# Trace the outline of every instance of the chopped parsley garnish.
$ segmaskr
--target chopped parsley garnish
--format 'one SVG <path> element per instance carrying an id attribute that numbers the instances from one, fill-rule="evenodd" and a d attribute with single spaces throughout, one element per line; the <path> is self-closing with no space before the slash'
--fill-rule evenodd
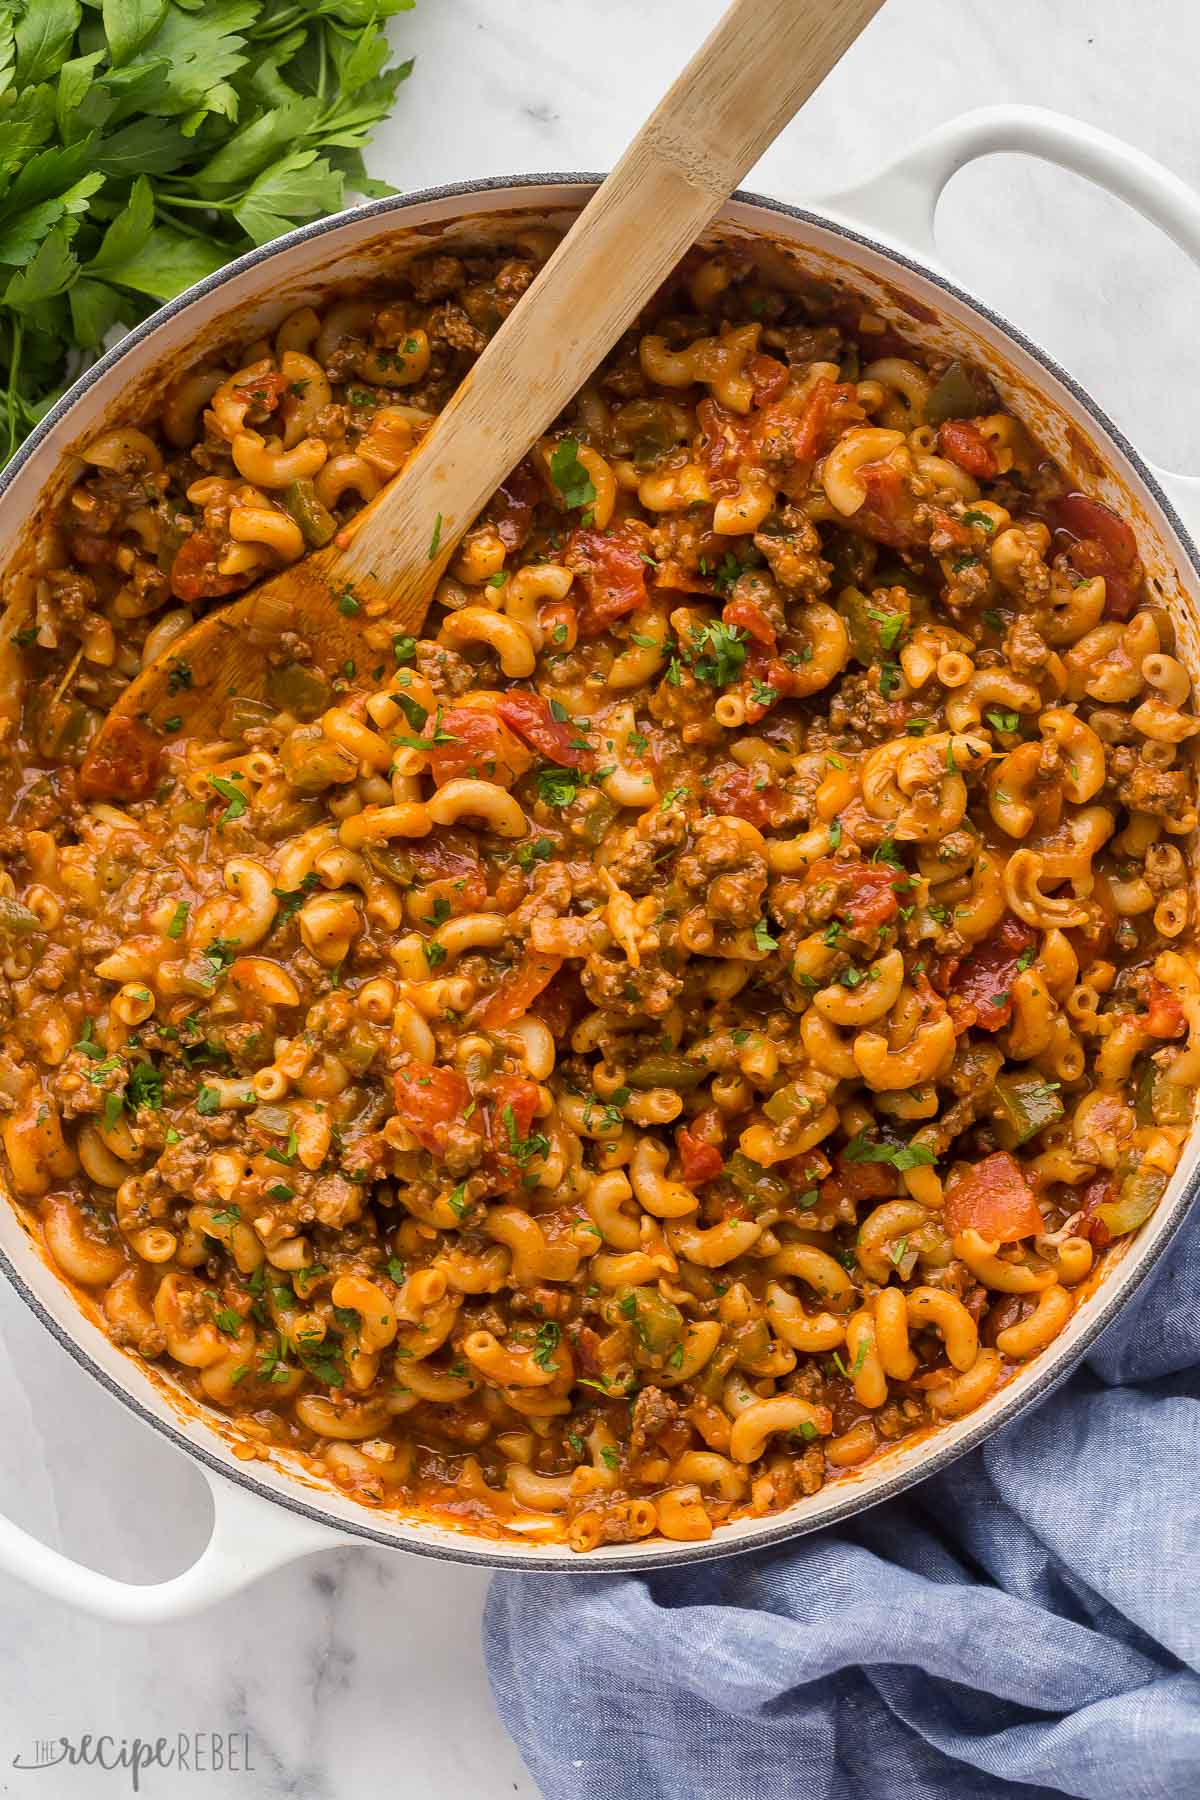
<path id="1" fill-rule="evenodd" d="M 90 1017 L 85 1020 L 80 1037 L 73 1046 L 74 1049 L 90 1059 L 101 1060 L 105 1057 L 106 1053 L 94 1040 L 94 1020 Z"/>
<path id="2" fill-rule="evenodd" d="M 190 909 L 189 903 L 181 901 L 176 904 L 173 916 L 167 927 L 167 936 L 176 941 L 181 938 L 185 929 Z"/>
<path id="3" fill-rule="evenodd" d="M 531 842 L 520 845 L 516 852 L 517 863 L 524 870 L 529 871 L 535 863 L 547 860 L 553 856 L 555 847 L 550 839 L 542 837 Z"/>
<path id="4" fill-rule="evenodd" d="M 538 796 L 544 803 L 552 807 L 565 808 L 573 802 L 581 786 L 586 785 L 587 777 L 578 770 L 555 767 L 538 770 L 535 781 Z"/>
<path id="5" fill-rule="evenodd" d="M 550 1149 L 549 1140 L 542 1134 L 534 1134 L 526 1138 L 521 1138 L 518 1133 L 513 1106 L 510 1102 L 502 1109 L 501 1118 L 505 1128 L 509 1153 L 522 1167 L 535 1157 L 546 1155 Z"/>
<path id="6" fill-rule="evenodd" d="M 440 545 L 443 522 L 443 515 L 439 512 L 436 517 L 431 538 L 428 554 L 428 560 L 432 562 L 437 557 Z"/>
<path id="7" fill-rule="evenodd" d="M 209 774 L 206 779 L 220 797 L 227 801 L 226 809 L 217 822 L 219 828 L 243 816 L 248 811 L 248 801 L 244 792 L 230 779 Z"/>
<path id="8" fill-rule="evenodd" d="M 886 1163 L 901 1172 L 920 1166 L 933 1165 L 937 1159 L 927 1146 L 914 1143 L 908 1145 L 869 1140 L 865 1132 L 859 1132 L 846 1147 L 844 1154 L 847 1161 L 861 1163 Z"/>
<path id="9" fill-rule="evenodd" d="M 140 1061 L 133 1064 L 126 1086 L 125 1099 L 131 1110 L 137 1110 L 144 1107 L 153 1110 L 161 1110 L 163 1101 L 163 1086 L 161 1073 L 151 1061 Z"/>
<path id="10" fill-rule="evenodd" d="M 561 1339 L 561 1330 L 558 1324 L 552 1321 L 547 1321 L 540 1325 L 535 1336 L 533 1352 L 533 1361 L 546 1372 L 557 1372 L 558 1365 L 553 1359 L 553 1354 Z"/>
<path id="11" fill-rule="evenodd" d="M 904 613 L 885 614 L 872 610 L 868 614 L 877 625 L 879 641 L 883 649 L 890 650 L 894 648 L 907 627 L 908 619 Z"/>
<path id="12" fill-rule="evenodd" d="M 586 508 L 593 505 L 597 497 L 593 482 L 578 457 L 580 445 L 577 439 L 568 437 L 560 440 L 551 455 L 549 462 L 550 477 L 569 510 Z"/>
<path id="13" fill-rule="evenodd" d="M 758 919 L 753 929 L 753 940 L 756 948 L 764 952 L 768 952 L 778 947 L 778 941 L 771 934 L 768 922 L 764 919 Z"/>
<path id="14" fill-rule="evenodd" d="M 202 1116 L 209 1116 L 217 1113 L 220 1109 L 221 1098 L 219 1089 L 203 1084 L 198 1091 L 195 1102 L 196 1112 Z"/>
<path id="15" fill-rule="evenodd" d="M 319 878 L 315 871 L 309 871 L 303 876 L 299 887 L 292 890 L 273 889 L 272 893 L 279 902 L 279 910 L 273 923 L 277 926 L 286 925 L 300 908 L 309 894 L 319 883 Z"/>
<path id="16" fill-rule="evenodd" d="M 752 565 L 741 563 L 732 552 L 727 552 L 720 568 L 713 577 L 715 587 L 720 594 L 728 594 L 742 573 Z"/>
<path id="17" fill-rule="evenodd" d="M 715 686 L 724 687 L 734 680 L 744 664 L 746 655 L 745 632 L 738 627 L 725 625 L 722 621 L 713 621 L 705 624 L 693 639 L 688 653 L 695 678 Z"/>
<path id="18" fill-rule="evenodd" d="M 351 585 L 347 583 L 335 596 L 337 609 L 340 614 L 345 617 L 351 617 L 360 612 L 362 603 L 355 594 Z"/>

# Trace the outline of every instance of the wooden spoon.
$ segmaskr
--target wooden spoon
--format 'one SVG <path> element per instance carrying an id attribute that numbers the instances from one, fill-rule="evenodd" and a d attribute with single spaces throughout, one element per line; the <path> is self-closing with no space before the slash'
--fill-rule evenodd
<path id="1" fill-rule="evenodd" d="M 567 404 L 712 219 L 734 188 L 877 12 L 883 0 L 734 0 L 468 374 L 406 466 L 331 544 L 276 574 L 228 605 L 211 611 L 129 684 L 94 739 L 81 771 L 81 788 L 92 797 L 141 798 L 153 788 L 164 733 L 220 737 L 220 717 L 231 695 L 261 697 L 268 672 L 267 650 L 287 630 L 301 635 L 326 670 L 351 664 L 364 673 L 380 663 L 378 621 L 397 634 L 417 634 L 437 582 L 461 537 L 503 480 Z"/>

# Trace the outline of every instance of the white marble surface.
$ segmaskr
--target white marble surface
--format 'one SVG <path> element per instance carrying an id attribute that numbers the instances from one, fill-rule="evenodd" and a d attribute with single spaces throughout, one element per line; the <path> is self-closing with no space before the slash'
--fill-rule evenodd
<path id="1" fill-rule="evenodd" d="M 194 1794 L 206 1800 L 357 1800 L 363 1792 L 419 1800 L 495 1800 L 536 1794 L 491 1706 L 478 1643 L 484 1575 L 366 1549 L 330 1552 L 266 1578 L 250 1593 L 176 1626 L 136 1631 L 96 1623 L 0 1580 L 0 1794 L 83 1800 L 130 1792 L 127 1776 L 80 1770 L 33 1774 L 11 1768 L 40 1738 L 98 1730 L 146 1738 L 191 1731 L 249 1733 L 254 1775 L 144 1776 L 141 1791 L 159 1800 Z M 889 0 L 883 14 L 746 185 L 790 200 L 833 189 L 869 172 L 914 136 L 965 108 L 1005 99 L 1052 105 L 1120 133 L 1200 185 L 1192 73 L 1200 56 L 1200 11 L 1188 0 L 1004 0 Z M 419 65 L 372 157 L 374 170 L 407 189 L 488 174 L 608 167 L 630 131 L 718 14 L 719 0 L 422 0 L 394 34 Z M 1195 378 L 1199 279 L 1181 253 L 1115 203 L 1061 173 L 1004 157 L 973 167 L 952 183 L 939 214 L 939 239 L 953 269 L 1061 357 L 1157 461 L 1200 472 L 1200 408 L 1182 402 Z M 0 1505 L 46 1540 L 112 1573 L 145 1580 L 185 1566 L 207 1533 L 208 1502 L 196 1471 L 89 1381 L 4 1288 L 0 1293 L 0 1439 L 8 1448 L 0 1474 Z"/>

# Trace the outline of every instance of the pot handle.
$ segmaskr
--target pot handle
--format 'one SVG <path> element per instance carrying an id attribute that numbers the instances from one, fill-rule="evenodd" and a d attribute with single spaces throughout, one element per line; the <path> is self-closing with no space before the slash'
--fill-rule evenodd
<path id="1" fill-rule="evenodd" d="M 1137 148 L 1093 126 L 1044 108 L 1005 104 L 978 109 L 944 123 L 867 181 L 827 197 L 817 205 L 840 221 L 886 240 L 942 273 L 947 273 L 936 243 L 934 223 L 939 197 L 954 174 L 975 159 L 1000 152 L 1036 156 L 1084 177 L 1124 201 L 1165 233 L 1200 266 L 1200 195 L 1176 174 Z M 1200 540 L 1200 478 L 1153 467 L 1153 471 L 1195 539 Z"/>
<path id="2" fill-rule="evenodd" d="M 353 1539 L 268 1502 L 205 1467 L 203 1471 L 213 1499 L 214 1517 L 210 1539 L 195 1562 L 181 1573 L 162 1582 L 140 1585 L 98 1572 L 47 1546 L 6 1518 L 0 1517 L 0 1570 L 46 1596 L 96 1616 L 125 1624 L 154 1624 L 183 1618 L 235 1593 L 277 1567 L 320 1550 L 351 1543 Z"/>

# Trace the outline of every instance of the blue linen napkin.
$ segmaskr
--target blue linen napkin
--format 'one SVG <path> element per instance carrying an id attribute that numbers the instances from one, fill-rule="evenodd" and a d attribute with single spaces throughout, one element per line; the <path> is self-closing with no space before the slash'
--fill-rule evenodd
<path id="1" fill-rule="evenodd" d="M 639 1577 L 496 1576 L 484 1616 L 485 1647 L 496 1703 L 547 1800 L 1028 1800 L 1064 1794 L 1094 1800 L 1197 1800 L 1200 1795 L 1200 1215 L 1193 1214 L 1155 1271 L 1066 1385 L 971 1455 L 889 1504 L 774 1550 Z"/>

